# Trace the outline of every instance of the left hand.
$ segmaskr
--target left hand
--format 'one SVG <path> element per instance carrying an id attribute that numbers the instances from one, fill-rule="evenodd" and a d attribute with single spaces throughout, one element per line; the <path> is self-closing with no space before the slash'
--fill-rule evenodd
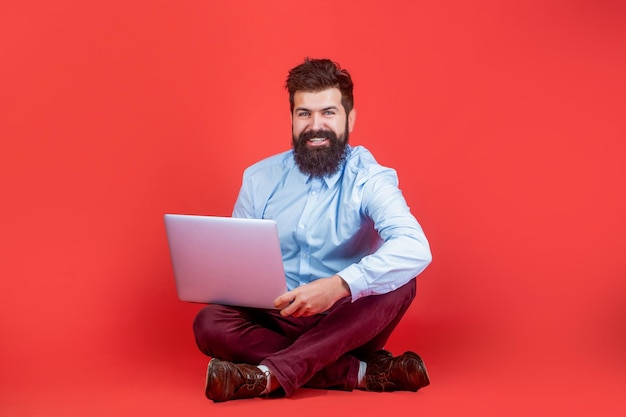
<path id="1" fill-rule="evenodd" d="M 277 298 L 274 302 L 275 307 L 281 310 L 281 315 L 285 316 L 302 317 L 309 316 L 323 312 L 332 307 L 336 301 L 350 295 L 350 289 L 346 282 L 338 275 L 330 277 L 318 279 L 289 291 Z"/>

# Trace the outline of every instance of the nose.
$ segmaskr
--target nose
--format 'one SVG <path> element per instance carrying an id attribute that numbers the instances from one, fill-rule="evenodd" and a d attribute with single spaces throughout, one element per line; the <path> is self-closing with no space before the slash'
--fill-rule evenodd
<path id="1" fill-rule="evenodd" d="M 312 114 L 311 123 L 311 129 L 314 130 L 319 130 L 323 127 L 323 123 L 321 115 L 318 113 L 314 113 Z"/>

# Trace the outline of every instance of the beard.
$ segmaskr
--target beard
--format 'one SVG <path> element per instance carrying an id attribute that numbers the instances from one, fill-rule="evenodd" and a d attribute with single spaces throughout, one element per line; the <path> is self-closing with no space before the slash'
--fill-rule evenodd
<path id="1" fill-rule="evenodd" d="M 348 146 L 348 129 L 346 128 L 345 133 L 339 137 L 332 131 L 326 130 L 309 131 L 301 133 L 298 137 L 293 137 L 294 158 L 296 163 L 301 171 L 314 177 L 319 177 L 330 176 L 336 173 L 347 156 Z M 323 137 L 328 138 L 329 142 L 329 146 L 311 149 L 307 147 L 307 141 L 312 138 Z"/>

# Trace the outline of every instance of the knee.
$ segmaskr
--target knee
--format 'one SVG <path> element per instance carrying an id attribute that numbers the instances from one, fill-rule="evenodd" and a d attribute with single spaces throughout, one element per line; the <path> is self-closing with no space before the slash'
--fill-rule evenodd
<path id="1" fill-rule="evenodd" d="M 394 299 L 392 303 L 403 304 L 410 304 L 415 299 L 416 295 L 416 280 L 417 279 L 413 278 L 404 285 L 389 293 L 390 297 Z"/>
<path id="2" fill-rule="evenodd" d="M 196 316 L 193 322 L 193 329 L 195 334 L 204 330 L 211 321 L 213 316 L 212 311 L 212 305 L 208 305 L 200 310 Z"/>
<path id="3" fill-rule="evenodd" d="M 409 300 L 412 302 L 416 295 L 417 279 L 413 278 L 406 284 L 405 285 L 409 294 Z"/>
<path id="4" fill-rule="evenodd" d="M 380 311 L 386 310 L 387 311 L 399 311 L 403 313 L 412 303 L 416 296 L 416 280 L 412 278 L 409 282 L 395 290 L 377 297 L 375 301 L 379 303 L 377 308 L 381 309 Z"/>
<path id="5" fill-rule="evenodd" d="M 193 331 L 198 348 L 204 353 L 209 356 L 214 356 L 211 347 L 215 345 L 216 338 L 219 334 L 218 326 L 216 325 L 217 317 L 219 317 L 219 310 L 221 306 L 217 305 L 208 305 L 198 312 L 193 322 Z"/>

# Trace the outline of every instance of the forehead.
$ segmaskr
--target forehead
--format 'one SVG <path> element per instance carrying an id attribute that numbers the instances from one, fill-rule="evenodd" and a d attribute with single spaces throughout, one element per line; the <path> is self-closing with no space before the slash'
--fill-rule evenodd
<path id="1" fill-rule="evenodd" d="M 322 109 L 335 106 L 340 109 L 342 108 L 341 103 L 342 96 L 340 90 L 337 88 L 328 88 L 328 89 L 317 91 L 296 91 L 294 95 L 294 109 L 303 108 L 310 110 Z"/>

